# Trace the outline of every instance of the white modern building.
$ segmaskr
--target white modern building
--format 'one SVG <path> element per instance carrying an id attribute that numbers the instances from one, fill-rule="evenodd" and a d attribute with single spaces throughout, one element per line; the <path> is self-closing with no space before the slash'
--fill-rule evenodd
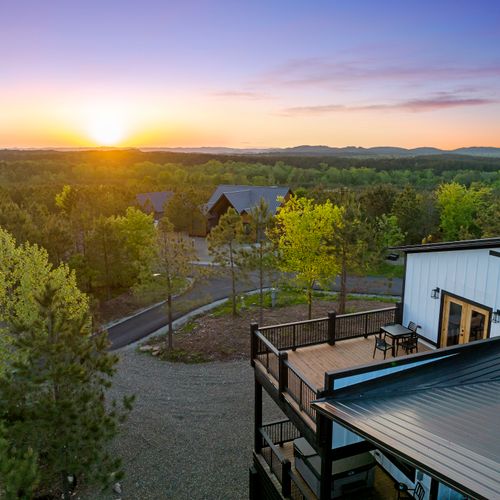
<path id="1" fill-rule="evenodd" d="M 414 321 L 420 324 L 419 335 L 436 347 L 447 347 L 500 335 L 500 238 L 485 239 L 407 246 L 393 249 L 403 251 L 406 256 L 403 296 L 403 324 Z"/>

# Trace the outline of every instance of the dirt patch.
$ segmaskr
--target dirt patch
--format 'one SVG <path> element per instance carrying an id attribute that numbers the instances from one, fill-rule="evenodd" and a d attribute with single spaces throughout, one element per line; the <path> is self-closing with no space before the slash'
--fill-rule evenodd
<path id="1" fill-rule="evenodd" d="M 191 363 L 213 361 L 224 361 L 244 359 L 248 359 L 250 350 L 250 323 L 258 322 L 259 314 L 258 308 L 252 308 L 241 312 L 236 318 L 229 314 L 219 315 L 213 313 L 201 316 L 189 322 L 180 330 L 174 334 L 174 351 L 169 353 L 165 350 L 166 336 L 156 337 L 147 342 L 148 347 L 142 347 L 141 350 L 147 350 L 162 359 Z M 263 326 L 299 321 L 307 319 L 307 306 L 303 304 L 264 310 L 264 321 Z M 391 305 L 386 302 L 369 300 L 350 300 L 347 304 L 347 312 L 355 312 L 386 308 Z M 328 312 L 337 310 L 337 303 L 323 300 L 313 305 L 313 317 L 318 318 L 327 316 Z"/>

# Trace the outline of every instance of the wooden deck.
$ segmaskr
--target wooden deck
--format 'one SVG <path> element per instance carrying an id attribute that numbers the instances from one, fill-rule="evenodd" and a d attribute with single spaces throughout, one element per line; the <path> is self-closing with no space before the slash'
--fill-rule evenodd
<path id="1" fill-rule="evenodd" d="M 366 338 L 362 337 L 349 340 L 338 341 L 334 346 L 325 343 L 313 346 L 299 348 L 295 351 L 289 350 L 287 351 L 289 363 L 300 372 L 308 382 L 320 389 L 324 387 L 325 372 L 340 369 L 350 368 L 367 364 L 383 360 L 383 353 L 377 350 L 373 360 L 374 336 Z M 428 351 L 432 349 L 419 341 L 419 352 Z M 392 355 L 388 351 L 386 359 L 391 359 Z M 400 349 L 400 351 L 400 356 L 405 354 Z"/>

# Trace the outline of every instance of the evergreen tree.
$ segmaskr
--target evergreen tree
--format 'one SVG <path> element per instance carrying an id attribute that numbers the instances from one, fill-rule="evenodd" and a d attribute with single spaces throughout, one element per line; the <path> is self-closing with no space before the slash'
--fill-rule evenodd
<path id="1" fill-rule="evenodd" d="M 38 481 L 38 476 L 37 457 L 31 448 L 24 452 L 21 452 L 10 444 L 7 438 L 4 425 L 0 423 L 0 498 L 7 500 L 32 500 Z"/>
<path id="2" fill-rule="evenodd" d="M 164 281 L 166 286 L 168 321 L 168 349 L 173 349 L 172 302 L 172 296 L 179 291 L 184 285 L 192 270 L 193 262 L 197 260 L 196 252 L 192 242 L 181 234 L 175 233 L 173 225 L 166 216 L 161 219 L 158 227 L 157 256 L 158 268 Z"/>
<path id="3" fill-rule="evenodd" d="M 119 477 L 119 461 L 106 452 L 107 445 L 117 432 L 119 423 L 132 403 L 132 398 L 124 398 L 123 408 L 113 401 L 106 405 L 105 390 L 110 386 L 117 358 L 107 352 L 108 342 L 105 333 L 92 335 L 87 297 L 77 289 L 75 277 L 66 266 L 52 267 L 45 251 L 35 246 L 26 245 L 18 247 L 8 234 L 0 231 L 0 284 L 0 319 L 3 323 L 2 338 L 8 346 L 8 356 L 3 358 L 0 374 L 0 421 L 5 422 L 5 431 L 9 438 L 9 446 L 25 458 L 33 452 L 38 466 L 40 491 L 53 491 L 55 484 L 65 499 L 69 498 L 78 478 L 84 476 L 87 482 L 97 481 L 104 485 Z"/>
<path id="4" fill-rule="evenodd" d="M 233 316 L 237 316 L 236 299 L 236 284 L 238 276 L 244 276 L 244 255 L 241 250 L 241 244 L 245 239 L 245 234 L 241 217 L 233 208 L 229 208 L 227 212 L 221 216 L 218 225 L 214 227 L 207 238 L 209 252 L 213 257 L 215 262 L 224 268 L 229 269 L 231 278 L 231 296 L 232 312 Z"/>
<path id="5" fill-rule="evenodd" d="M 248 268 L 257 270 L 259 278 L 259 322 L 263 325 L 263 300 L 264 294 L 263 292 L 265 275 L 275 269 L 275 260 L 273 250 L 273 244 L 267 235 L 271 230 L 273 220 L 273 216 L 269 210 L 269 207 L 265 200 L 261 198 L 258 205 L 251 210 L 250 217 L 250 224 L 252 236 L 255 241 L 247 255 Z"/>

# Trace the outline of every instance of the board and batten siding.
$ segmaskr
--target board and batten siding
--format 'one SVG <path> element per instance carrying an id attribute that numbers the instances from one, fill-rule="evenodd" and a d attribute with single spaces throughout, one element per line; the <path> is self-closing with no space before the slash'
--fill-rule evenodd
<path id="1" fill-rule="evenodd" d="M 408 253 L 407 258 L 404 297 L 403 324 L 407 325 L 411 320 L 420 325 L 419 334 L 432 341 L 437 343 L 440 326 L 439 322 L 442 292 L 439 300 L 431 298 L 431 290 L 438 287 L 442 290 L 489 307 L 494 311 L 500 307 L 500 258 L 490 254 L 490 250 L 500 252 L 500 247 L 494 249 L 479 249 L 427 252 Z M 491 323 L 490 337 L 500 336 L 500 323 Z"/>

